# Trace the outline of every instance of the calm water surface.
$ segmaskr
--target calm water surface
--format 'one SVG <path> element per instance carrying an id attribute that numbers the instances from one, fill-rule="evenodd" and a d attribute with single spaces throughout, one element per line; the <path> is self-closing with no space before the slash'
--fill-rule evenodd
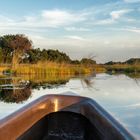
<path id="1" fill-rule="evenodd" d="M 114 117 L 136 137 L 140 140 L 140 80 L 138 77 L 132 78 L 123 74 L 119 75 L 98 74 L 92 78 L 86 77 L 87 78 L 82 77 L 72 78 L 67 76 L 62 78 L 60 77 L 51 77 L 43 79 L 36 77 L 25 78 L 21 77 L 4 77 L 0 78 L 0 115 L 0 119 L 1 119 L 13 112 L 32 101 L 44 95 L 49 94 L 57 94 L 67 92 L 72 92 L 76 95 L 84 96 L 92 98 L 95 100 L 106 110 Z M 87 80 L 90 81 L 87 86 Z"/>

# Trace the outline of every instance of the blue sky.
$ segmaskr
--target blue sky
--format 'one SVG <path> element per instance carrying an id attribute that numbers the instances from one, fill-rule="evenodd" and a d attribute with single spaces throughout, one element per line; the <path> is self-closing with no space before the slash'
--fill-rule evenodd
<path id="1" fill-rule="evenodd" d="M 11 0 L 5 0 L 1 1 L 0 8 L 0 35 L 9 34 L 16 34 L 18 33 L 27 35 L 33 42 L 35 48 L 39 47 L 48 49 L 50 48 L 54 49 L 58 49 L 67 53 L 74 59 L 79 59 L 83 57 L 89 57 L 93 55 L 96 56 L 96 60 L 99 62 L 105 62 L 110 60 L 117 61 L 122 61 L 127 59 L 131 57 L 140 57 L 140 4 L 140 0 L 39 0 Z"/>

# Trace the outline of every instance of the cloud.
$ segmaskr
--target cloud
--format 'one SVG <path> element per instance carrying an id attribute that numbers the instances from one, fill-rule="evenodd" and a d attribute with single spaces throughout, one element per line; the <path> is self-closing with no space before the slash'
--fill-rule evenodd
<path id="1" fill-rule="evenodd" d="M 45 23 L 51 26 L 55 26 L 54 27 L 67 25 L 78 22 L 83 21 L 85 20 L 85 16 L 81 15 L 83 14 L 68 12 L 69 11 L 57 10 L 46 10 L 42 12 L 42 17 Z"/>
<path id="2" fill-rule="evenodd" d="M 57 9 L 45 10 L 40 11 L 38 14 L 34 15 L 34 14 L 16 18 L 17 19 L 12 19 L 8 17 L 0 16 L 0 28 L 4 30 L 14 28 L 28 30 L 34 29 L 37 30 L 37 28 L 64 28 L 65 31 L 70 31 L 85 32 L 90 31 L 90 29 L 88 29 L 93 27 L 90 25 L 102 25 L 113 24 L 126 14 L 132 11 L 132 9 L 126 9 L 116 10 L 112 11 L 112 7 L 115 5 L 108 4 L 103 6 L 106 8 L 98 7 L 94 7 L 86 9 L 76 11 L 68 10 Z M 88 24 L 89 28 L 85 28 Z M 108 16 L 104 18 L 104 15 Z"/>
<path id="3" fill-rule="evenodd" d="M 1 28 L 9 28 L 13 27 L 22 28 L 57 28 L 65 26 L 74 24 L 86 20 L 86 15 L 82 14 L 84 13 L 68 11 L 62 10 L 58 10 L 54 9 L 56 10 L 44 10 L 40 12 L 41 13 L 37 15 L 27 16 L 21 17 L 16 19 L 12 19 L 8 17 L 0 15 L 0 24 Z"/>
<path id="4" fill-rule="evenodd" d="M 80 28 L 74 27 L 66 27 L 65 30 L 68 31 L 81 31 L 85 32 L 86 31 L 90 31 L 90 29 L 88 28 L 78 27 Z"/>
<path id="5" fill-rule="evenodd" d="M 116 22 L 126 14 L 134 10 L 132 9 L 120 9 L 122 10 L 111 11 L 109 14 L 110 18 L 107 18 L 102 20 L 98 20 L 94 23 L 97 25 L 101 25 L 112 24 Z"/>
<path id="6" fill-rule="evenodd" d="M 132 32 L 140 34 L 140 28 L 132 27 L 130 28 L 124 28 L 120 30 Z"/>
<path id="7" fill-rule="evenodd" d="M 87 39 L 82 38 L 84 37 L 74 35 L 72 36 L 66 36 L 66 38 L 76 40 L 85 41 Z"/>
<path id="8" fill-rule="evenodd" d="M 125 14 L 129 13 L 130 12 L 134 10 L 131 9 L 121 9 L 123 10 L 113 11 L 111 12 L 110 15 L 112 19 L 117 20 L 118 19 Z"/>
<path id="9" fill-rule="evenodd" d="M 114 22 L 116 21 L 110 18 L 102 20 L 100 20 L 95 22 L 94 24 L 97 25 L 103 25 L 116 23 Z"/>
<path id="10" fill-rule="evenodd" d="M 124 34 L 125 33 L 126 34 L 124 31 L 130 32 L 135 33 L 136 36 L 139 36 L 136 34 L 140 34 L 140 28 L 128 26 L 121 28 L 112 28 L 110 29 L 116 31 L 114 32 L 123 31 Z M 125 36 L 130 35 L 132 34 L 128 34 Z M 135 39 L 134 37 L 133 40 Z M 134 35 L 134 34 L 133 33 L 133 35 Z"/>
<path id="11" fill-rule="evenodd" d="M 139 46 L 140 46 L 139 38 L 140 28 L 136 28 L 130 27 L 133 20 L 133 26 L 138 25 L 137 15 L 136 10 L 130 14 L 128 14 L 136 8 L 128 4 L 127 6 L 122 2 L 120 3 L 114 3 L 116 4 L 111 3 L 103 5 L 99 5 L 96 7 L 89 7 L 85 9 L 81 10 L 71 10 L 55 9 L 38 11 L 38 12 L 31 15 L 21 16 L 22 17 L 13 18 L 5 16 L 0 15 L 0 34 L 7 34 L 22 33 L 27 35 L 33 42 L 35 47 L 57 49 L 61 50 L 69 54 L 73 58 L 77 59 L 87 55 L 92 52 L 98 56 L 97 58 L 99 62 L 104 61 L 123 59 L 129 58 L 131 56 L 140 56 L 139 52 L 140 50 Z M 105 27 L 101 25 L 110 25 Z M 116 27 L 116 30 L 110 30 Z M 126 50 L 128 50 L 128 54 L 126 54 Z M 126 28 L 124 28 L 124 22 Z M 122 56 L 120 59 L 120 54 Z"/>

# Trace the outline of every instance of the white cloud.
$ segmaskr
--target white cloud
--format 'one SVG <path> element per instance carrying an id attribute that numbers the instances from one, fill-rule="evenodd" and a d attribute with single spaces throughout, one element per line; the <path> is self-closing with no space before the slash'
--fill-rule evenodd
<path id="1" fill-rule="evenodd" d="M 120 30 L 122 30 L 132 32 L 140 34 L 140 28 L 132 27 L 130 28 L 125 28 Z"/>
<path id="2" fill-rule="evenodd" d="M 99 25 L 101 25 L 112 24 L 116 21 L 110 18 L 102 20 L 100 20 L 95 22 L 94 24 Z"/>
<path id="3" fill-rule="evenodd" d="M 74 24 L 86 20 L 86 15 L 82 14 L 84 13 L 76 12 L 76 13 L 74 12 L 62 10 L 45 10 L 40 13 L 41 14 L 36 15 L 28 16 L 21 17 L 16 19 L 12 19 L 1 15 L 0 18 L 0 24 L 1 28 L 9 28 L 13 27 L 22 28 L 40 28 L 44 27 L 47 28 L 49 27 L 54 28 L 63 27 L 65 26 Z"/>
<path id="4" fill-rule="evenodd" d="M 40 12 L 40 13 L 36 15 L 20 17 L 16 19 L 12 19 L 7 17 L 1 16 L 0 17 L 0 28 L 3 29 L 8 29 L 14 28 L 28 30 L 40 28 L 54 28 L 65 27 L 63 28 L 67 31 L 82 31 L 80 32 L 89 31 L 91 30 L 87 28 L 84 28 L 84 25 L 101 25 L 112 24 L 116 22 L 120 18 L 127 13 L 128 13 L 133 10 L 131 9 L 124 9 L 113 11 L 110 12 L 111 8 L 110 10 L 110 4 L 105 6 L 106 11 L 103 9 L 99 7 L 97 8 L 91 8 L 79 11 L 72 11 L 56 9 L 48 10 L 44 10 Z M 102 17 L 105 14 L 111 17 L 109 17 L 105 19 L 102 19 L 98 20 L 98 16 Z M 78 27 L 77 28 L 77 23 L 80 26 Z"/>
<path id="5" fill-rule="evenodd" d="M 42 12 L 42 17 L 45 23 L 51 26 L 55 26 L 54 27 L 67 25 L 78 22 L 83 21 L 85 20 L 85 16 L 81 15 L 83 14 L 68 12 L 69 11 L 57 10 L 46 10 Z"/>
<path id="6" fill-rule="evenodd" d="M 125 29 L 128 31 L 138 33 L 140 34 L 140 29 Z"/>
<path id="7" fill-rule="evenodd" d="M 65 30 L 68 31 L 90 31 L 90 29 L 89 28 L 85 28 L 79 27 L 80 28 L 74 27 L 66 27 Z"/>
<path id="8" fill-rule="evenodd" d="M 66 38 L 76 40 L 85 41 L 87 39 L 82 38 L 84 37 L 74 35 L 72 36 L 66 36 Z"/>
<path id="9" fill-rule="evenodd" d="M 120 9 L 122 10 L 111 11 L 109 15 L 111 17 L 106 19 L 100 20 L 98 20 L 94 23 L 97 25 L 101 25 L 112 24 L 116 22 L 126 14 L 134 10 L 130 9 Z"/>
<path id="10" fill-rule="evenodd" d="M 136 33 L 136 34 L 140 34 L 140 28 L 135 27 L 131 27 L 127 26 L 129 27 L 119 28 L 109 28 L 115 31 L 124 31 Z M 134 39 L 133 38 L 133 40 L 134 40 Z"/>
<path id="11" fill-rule="evenodd" d="M 131 12 L 133 10 L 131 9 L 121 9 L 123 10 L 113 11 L 111 12 L 110 15 L 112 19 L 117 20 L 118 19 L 125 14 Z"/>

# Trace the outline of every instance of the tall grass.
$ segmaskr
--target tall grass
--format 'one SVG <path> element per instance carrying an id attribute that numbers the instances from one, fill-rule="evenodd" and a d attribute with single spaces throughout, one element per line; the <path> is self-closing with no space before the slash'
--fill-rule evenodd
<path id="1" fill-rule="evenodd" d="M 87 74 L 91 73 L 92 69 L 93 68 L 86 67 L 79 65 L 73 65 L 62 63 L 64 64 L 60 64 L 52 62 L 40 62 L 36 64 L 21 64 L 13 71 L 17 74 L 27 74 L 44 75 L 45 77 L 46 73 L 48 76 L 49 74 L 54 75 L 72 75 Z"/>
<path id="2" fill-rule="evenodd" d="M 61 64 L 53 62 L 48 61 L 46 62 L 40 62 L 36 64 L 20 64 L 16 67 L 13 70 L 10 64 L 1 64 L 0 67 L 0 71 L 1 73 L 5 71 L 9 73 L 21 74 L 36 75 L 50 75 L 48 74 L 55 75 L 72 75 L 89 74 L 94 72 L 97 73 L 101 73 L 106 72 L 106 68 L 104 66 L 100 65 L 74 65 L 65 63 L 61 63 Z"/>
<path id="3" fill-rule="evenodd" d="M 10 68 L 10 66 L 6 64 L 0 64 L 0 73 L 1 73 Z"/>

